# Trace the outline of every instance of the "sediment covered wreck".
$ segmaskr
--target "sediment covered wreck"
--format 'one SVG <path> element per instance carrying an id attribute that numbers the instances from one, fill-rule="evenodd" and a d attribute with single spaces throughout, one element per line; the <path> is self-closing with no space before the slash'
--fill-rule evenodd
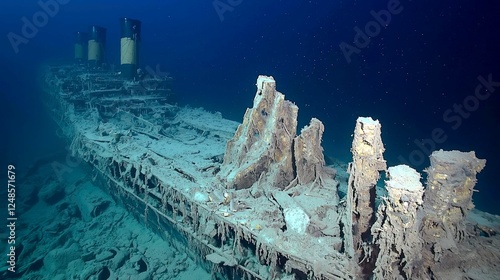
<path id="1" fill-rule="evenodd" d="M 350 178 L 345 182 L 337 180 L 336 174 L 341 171 L 326 165 L 321 144 L 324 127 L 320 120 L 314 119 L 297 134 L 298 107 L 276 90 L 276 82 L 271 76 L 258 76 L 253 107 L 246 110 L 241 124 L 222 118 L 221 114 L 175 105 L 169 101 L 169 77 L 149 76 L 141 79 L 126 77 L 114 71 L 78 64 L 47 67 L 43 79 L 47 103 L 56 121 L 71 144 L 73 154 L 88 163 L 106 190 L 164 238 L 177 238 L 207 270 L 211 270 L 214 278 L 246 279 L 492 279 L 500 274 L 499 259 L 500 244 L 497 230 L 470 218 L 476 174 L 485 167 L 485 160 L 476 158 L 474 152 L 436 151 L 432 154 L 425 188 L 421 182 L 421 174 L 405 164 L 387 168 L 379 121 L 360 116 L 355 125 L 352 147 L 353 159 L 347 169 Z M 381 172 L 386 172 L 385 191 L 383 195 L 377 192 Z"/>

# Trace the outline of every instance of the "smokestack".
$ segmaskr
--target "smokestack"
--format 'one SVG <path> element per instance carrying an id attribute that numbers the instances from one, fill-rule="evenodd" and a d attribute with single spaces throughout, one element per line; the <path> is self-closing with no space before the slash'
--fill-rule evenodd
<path id="1" fill-rule="evenodd" d="M 106 29 L 102 27 L 96 26 L 95 25 L 90 27 L 90 37 L 88 41 L 88 60 L 91 66 L 95 65 L 96 66 L 101 66 L 104 61 L 105 46 L 106 40 Z"/>
<path id="2" fill-rule="evenodd" d="M 88 33 L 84 32 L 76 32 L 75 42 L 74 47 L 74 56 L 75 60 L 77 63 L 81 63 L 87 59 L 86 47 L 88 40 Z"/>
<path id="3" fill-rule="evenodd" d="M 121 18 L 121 57 L 120 61 L 121 65 L 121 72 L 123 77 L 129 79 L 133 79 L 137 75 L 137 71 L 139 47 L 139 43 L 141 39 L 141 22 L 138 20 L 127 18 Z"/>

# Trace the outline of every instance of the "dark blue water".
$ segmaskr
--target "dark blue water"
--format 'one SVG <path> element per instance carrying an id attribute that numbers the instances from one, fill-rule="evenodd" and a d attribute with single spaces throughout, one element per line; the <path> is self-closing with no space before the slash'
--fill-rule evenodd
<path id="1" fill-rule="evenodd" d="M 486 167 L 478 177 L 477 192 L 474 197 L 478 209 L 500 214 L 498 175 L 500 168 L 500 150 L 498 142 L 500 91 L 500 60 L 498 54 L 500 48 L 498 7 L 492 6 L 491 1 L 407 1 L 252 1 L 248 0 L 166 1 L 41 1 L 41 3 L 57 3 L 57 10 L 52 4 L 49 15 L 37 1 L 28 0 L 22 1 L 4 0 L 0 6 L 0 39 L 2 126 L 2 163 L 13 162 L 21 166 L 36 157 L 51 153 L 65 144 L 55 138 L 55 128 L 39 102 L 36 70 L 42 62 L 71 59 L 73 52 L 74 32 L 87 30 L 89 25 L 99 25 L 107 28 L 107 62 L 119 64 L 119 17 L 131 17 L 142 21 L 141 67 L 159 68 L 175 77 L 174 88 L 181 103 L 221 112 L 226 118 L 241 121 L 246 108 L 251 106 L 255 90 L 255 81 L 259 74 L 272 75 L 276 79 L 278 89 L 299 106 L 299 126 L 305 126 L 312 116 L 322 120 L 326 128 L 323 144 L 328 155 L 349 161 L 351 138 L 357 116 L 370 116 L 381 121 L 388 165 L 408 163 L 419 171 L 428 166 L 427 156 L 434 149 L 476 151 L 477 156 L 488 160 Z M 23 35 L 23 16 L 32 23 L 38 19 L 38 29 L 27 38 Z M 23 43 L 11 43 L 8 33 L 24 36 Z M 352 52 L 348 57 L 339 46 L 344 42 Z M 355 31 L 372 34 L 367 38 Z M 45 22 L 40 13 L 48 14 Z"/>

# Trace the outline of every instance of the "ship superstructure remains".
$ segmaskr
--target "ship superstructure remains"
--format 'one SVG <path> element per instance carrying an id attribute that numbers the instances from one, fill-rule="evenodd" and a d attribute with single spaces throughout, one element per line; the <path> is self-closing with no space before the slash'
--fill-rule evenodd
<path id="1" fill-rule="evenodd" d="M 420 181 L 422 175 L 406 165 L 386 168 L 380 123 L 370 118 L 358 118 L 355 129 L 352 148 L 353 162 L 348 166 L 349 179 L 345 186 L 345 193 L 340 192 L 335 169 L 326 165 L 321 144 L 324 127 L 320 120 L 314 119 L 297 134 L 297 107 L 276 90 L 276 82 L 272 77 L 258 76 L 253 107 L 246 111 L 242 124 L 225 119 L 218 113 L 173 105 L 169 88 L 170 77 L 137 77 L 130 68 L 135 59 L 122 59 L 128 62 L 126 74 L 94 66 L 76 64 L 47 67 L 44 77 L 46 99 L 56 121 L 70 141 L 72 153 L 86 161 L 101 179 L 104 187 L 148 225 L 166 238 L 175 238 L 190 249 L 201 264 L 213 272 L 214 278 L 277 279 L 421 279 L 429 278 L 444 279 L 451 273 L 468 277 L 473 268 L 495 269 L 494 264 L 483 257 L 492 254 L 498 256 L 498 248 L 475 249 L 489 242 L 498 242 L 496 235 L 482 236 L 485 230 L 467 220 L 467 216 L 472 207 L 472 195 L 477 173 L 485 166 L 485 160 L 477 159 L 473 152 L 437 151 L 432 154 L 426 191 Z M 381 172 L 387 172 L 386 195 L 379 206 L 375 205 L 376 194 L 375 189 Z M 135 50 L 135 36 L 122 37 L 122 50 Z M 126 26 L 133 26 L 134 21 L 126 21 Z M 468 255 L 456 255 L 462 251 L 467 251 Z"/>

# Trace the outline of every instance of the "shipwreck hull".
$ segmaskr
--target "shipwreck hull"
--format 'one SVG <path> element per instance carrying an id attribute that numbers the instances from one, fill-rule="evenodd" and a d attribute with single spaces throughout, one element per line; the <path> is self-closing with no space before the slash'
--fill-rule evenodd
<path id="1" fill-rule="evenodd" d="M 453 263 L 453 253 L 458 250 L 474 248 L 473 244 L 490 241 L 481 239 L 479 230 L 464 219 L 472 206 L 472 192 L 477 174 L 485 166 L 485 161 L 476 158 L 474 152 L 466 153 L 437 151 L 431 158 L 437 159 L 429 169 L 430 195 L 439 191 L 440 201 L 425 196 L 419 173 L 407 166 L 389 169 L 390 180 L 386 182 L 390 197 L 384 197 L 380 208 L 375 207 L 375 190 L 380 172 L 387 171 L 379 121 L 368 118 L 359 118 L 354 132 L 353 147 L 353 162 L 348 166 L 349 179 L 343 187 L 345 196 L 339 198 L 339 183 L 336 179 L 336 170 L 325 165 L 321 144 L 324 125 L 316 118 L 297 135 L 297 107 L 276 90 L 276 83 L 272 77 L 260 76 L 257 80 L 257 91 L 252 108 L 246 111 L 242 124 L 223 119 L 221 114 L 170 104 L 168 77 L 150 78 L 146 81 L 128 81 L 111 72 L 94 72 L 84 67 L 68 65 L 47 68 L 44 74 L 45 101 L 65 138 L 70 142 L 70 151 L 91 167 L 95 179 L 139 220 L 182 250 L 188 248 L 192 257 L 216 278 L 256 279 L 438 279 L 447 262 Z M 448 230 L 448 222 L 435 214 L 435 208 L 452 217 L 455 236 L 434 238 Z M 459 177 L 467 185 L 451 184 L 445 178 L 456 176 L 455 170 L 465 170 Z M 457 165 L 449 164 L 447 158 L 460 159 Z M 449 203 L 458 197 L 461 202 L 459 206 Z M 408 242 L 419 245 L 414 248 L 406 246 Z M 446 248 L 441 243 L 455 245 Z"/>
<path id="2" fill-rule="evenodd" d="M 91 97 L 82 104 L 82 98 L 67 99 L 71 94 L 60 94 L 62 90 L 59 85 L 70 85 L 67 79 L 72 80 L 81 73 L 82 69 L 75 70 L 74 74 L 68 73 L 62 78 L 57 78 L 58 68 L 51 68 L 46 77 L 45 100 L 66 139 L 71 143 L 70 149 L 74 156 L 79 157 L 91 167 L 95 179 L 100 181 L 102 186 L 136 216 L 141 221 L 165 238 L 177 240 L 179 248 L 188 247 L 191 251 L 191 256 L 207 269 L 213 271 L 215 277 L 230 277 L 253 279 L 262 279 L 290 277 L 324 279 L 347 279 L 349 272 L 334 271 L 346 266 L 336 261 L 344 258 L 341 253 L 337 253 L 330 266 L 321 266 L 301 256 L 302 252 L 293 252 L 275 245 L 261 235 L 266 226 L 266 221 L 253 222 L 252 217 L 244 214 L 244 210 L 229 209 L 229 203 L 224 203 L 225 187 L 216 185 L 213 180 L 221 167 L 226 144 L 232 137 L 238 124 L 221 118 L 219 114 L 213 114 L 199 109 L 177 108 L 165 103 L 162 115 L 166 116 L 161 125 L 157 125 L 133 113 L 119 98 L 112 108 L 103 109 L 90 104 Z M 127 95 L 123 90 L 103 90 L 102 98 L 110 99 L 111 94 Z M 133 98 L 146 100 L 152 96 L 145 94 Z M 269 212 L 276 212 L 276 205 L 269 203 Z M 102 93 L 91 92 L 93 97 Z M 64 68 L 68 72 L 72 72 L 71 68 Z M 144 111 L 150 110 L 146 105 Z"/>

